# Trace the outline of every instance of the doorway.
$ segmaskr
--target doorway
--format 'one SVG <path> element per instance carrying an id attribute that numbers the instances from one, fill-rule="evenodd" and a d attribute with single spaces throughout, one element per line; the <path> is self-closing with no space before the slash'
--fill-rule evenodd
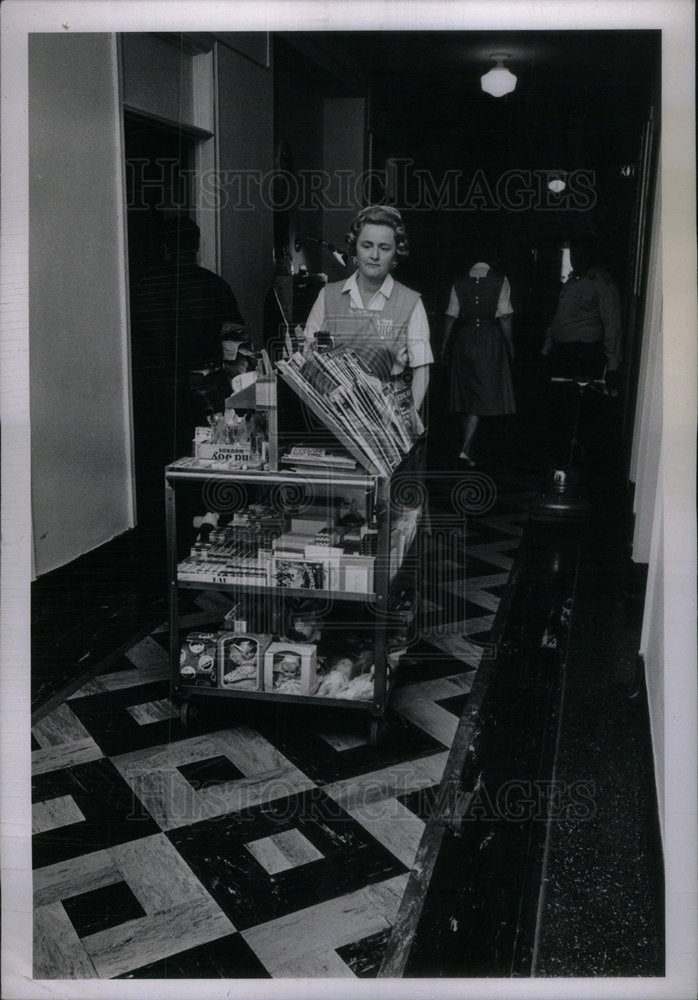
<path id="1" fill-rule="evenodd" d="M 164 217 L 179 213 L 192 217 L 194 201 L 193 182 L 195 163 L 196 139 L 177 126 L 165 124 L 130 111 L 124 111 L 124 141 L 125 151 L 129 273 L 132 289 L 145 269 L 160 261 L 160 248 L 157 236 L 158 224 Z"/>
<path id="2" fill-rule="evenodd" d="M 131 362 L 134 439 L 134 455 L 136 522 L 154 542 L 162 539 L 163 528 L 162 477 L 163 456 L 157 442 L 163 436 L 156 428 L 162 423 L 157 412 L 157 399 L 153 397 L 153 364 L 157 362 L 141 324 L 132 321 L 141 283 L 154 275 L 165 259 L 163 228 L 168 222 L 185 218 L 194 219 L 194 185 L 197 138 L 181 128 L 128 110 L 124 114 L 124 135 L 127 217 L 128 259 L 131 315 Z"/>

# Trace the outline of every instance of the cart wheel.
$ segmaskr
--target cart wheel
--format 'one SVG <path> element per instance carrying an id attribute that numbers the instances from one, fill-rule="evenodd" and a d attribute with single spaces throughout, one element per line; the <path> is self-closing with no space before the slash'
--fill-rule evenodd
<path id="1" fill-rule="evenodd" d="M 386 729 L 385 722 L 381 719 L 372 719 L 370 725 L 370 745 L 374 747 L 379 747 L 385 742 Z"/>
<path id="2" fill-rule="evenodd" d="M 186 728 L 191 728 L 199 722 L 200 718 L 199 710 L 188 700 L 184 700 L 180 707 L 180 720 L 182 725 Z"/>

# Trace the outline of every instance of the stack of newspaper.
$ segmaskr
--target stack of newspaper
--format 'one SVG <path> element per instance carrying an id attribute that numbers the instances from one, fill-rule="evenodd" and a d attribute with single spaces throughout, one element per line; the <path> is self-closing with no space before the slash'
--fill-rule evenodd
<path id="1" fill-rule="evenodd" d="M 412 403 L 409 387 L 398 389 L 391 384 L 384 384 L 367 370 L 351 348 L 342 347 L 326 352 L 311 351 L 306 355 L 296 351 L 289 359 L 277 362 L 279 372 L 286 382 L 369 471 L 381 475 L 389 475 L 399 464 L 423 428 Z"/>

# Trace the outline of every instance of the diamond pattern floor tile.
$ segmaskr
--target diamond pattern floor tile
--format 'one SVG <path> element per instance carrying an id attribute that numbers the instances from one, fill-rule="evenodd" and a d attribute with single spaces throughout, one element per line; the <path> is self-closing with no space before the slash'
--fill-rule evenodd
<path id="1" fill-rule="evenodd" d="M 492 653 L 490 638 L 519 542 L 527 498 L 490 497 L 478 516 L 461 508 L 473 502 L 475 484 L 456 474 L 448 482 L 432 485 L 445 506 L 432 505 L 432 536 L 425 541 L 425 577 L 419 613 L 420 628 L 411 639 L 397 676 L 383 744 L 371 747 L 365 718 L 299 721 L 291 710 L 273 716 L 256 711 L 249 724 L 221 725 L 220 718 L 205 718 L 197 733 L 184 729 L 170 695 L 166 622 L 135 644 L 104 674 L 94 678 L 32 729 L 35 891 L 35 975 L 40 978 L 375 978 L 426 823 L 433 818 L 448 752 L 480 662 Z M 183 628 L 217 624 L 232 605 L 227 595 L 208 591 L 188 601 Z"/>

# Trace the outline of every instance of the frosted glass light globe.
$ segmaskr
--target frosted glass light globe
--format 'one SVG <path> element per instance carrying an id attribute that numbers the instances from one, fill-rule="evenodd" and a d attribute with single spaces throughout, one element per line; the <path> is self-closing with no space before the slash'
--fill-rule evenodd
<path id="1" fill-rule="evenodd" d="M 500 97 L 512 92 L 516 89 L 517 77 L 502 65 L 500 60 L 497 65 L 481 77 L 481 87 L 483 91 L 495 97 Z"/>

